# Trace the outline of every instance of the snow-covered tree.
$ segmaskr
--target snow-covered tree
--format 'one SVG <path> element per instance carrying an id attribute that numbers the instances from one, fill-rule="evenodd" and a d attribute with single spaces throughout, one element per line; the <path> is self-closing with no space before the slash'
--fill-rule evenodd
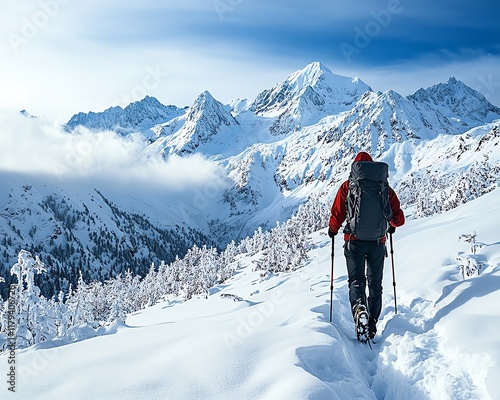
<path id="1" fill-rule="evenodd" d="M 137 296 L 140 302 L 141 308 L 149 307 L 155 304 L 163 297 L 165 288 L 163 284 L 159 278 L 160 276 L 160 272 L 156 270 L 154 263 L 152 263 L 148 272 L 138 286 L 138 291 Z"/>
<path id="2" fill-rule="evenodd" d="M 234 275 L 235 270 L 239 267 L 239 263 L 236 262 L 236 257 L 240 254 L 238 247 L 233 240 L 227 246 L 225 250 L 219 255 L 219 259 L 220 267 L 218 281 L 222 283 Z"/>
<path id="3" fill-rule="evenodd" d="M 313 232 L 326 226 L 329 213 L 326 205 L 320 203 L 317 199 L 315 199 L 300 206 L 296 214 L 284 223 L 277 222 L 277 226 L 270 231 L 266 247 L 263 252 L 263 256 L 258 266 L 259 269 L 272 272 L 292 271 L 302 266 L 307 258 L 307 252 L 309 248 L 308 235 Z"/>
<path id="4" fill-rule="evenodd" d="M 487 162 L 476 162 L 460 175 L 460 176 L 458 181 L 451 191 L 450 195 L 444 206 L 445 210 L 454 208 L 461 204 L 463 204 L 495 189 L 498 184 L 498 167 L 493 167 Z"/>
<path id="5" fill-rule="evenodd" d="M 50 302 L 40 295 L 40 289 L 35 285 L 34 280 L 35 274 L 40 274 L 47 271 L 44 264 L 39 260 L 38 256 L 34 257 L 27 251 L 21 250 L 18 256 L 18 261 L 11 269 L 11 274 L 17 277 L 17 306 L 16 310 L 17 320 L 17 329 L 16 333 L 19 346 L 29 346 L 51 338 L 57 333 L 56 314 L 53 307 L 50 307 Z"/>
<path id="6" fill-rule="evenodd" d="M 18 334 L 21 338 L 19 345 L 24 347 L 46 340 L 74 332 L 73 328 L 83 324 L 96 328 L 124 320 L 127 314 L 157 303 L 162 299 L 172 296 L 188 299 L 198 296 L 208 297 L 211 288 L 233 276 L 238 265 L 237 261 L 238 255 L 245 253 L 250 254 L 263 253 L 259 267 L 266 272 L 292 271 L 302 266 L 307 258 L 307 252 L 309 248 L 308 235 L 312 232 L 325 226 L 328 219 L 328 206 L 321 202 L 316 198 L 300 206 L 294 216 L 284 223 L 278 223 L 270 232 L 265 232 L 262 228 L 258 228 L 253 236 L 246 238 L 237 245 L 233 240 L 220 254 L 215 247 L 200 247 L 193 245 L 182 259 L 178 257 L 170 264 L 162 261 L 156 270 L 154 263 L 149 264 L 149 269 L 142 279 L 128 270 L 104 282 L 100 281 L 85 282 L 81 270 L 75 286 L 71 285 L 67 294 L 60 292 L 57 298 L 45 299 L 35 283 L 34 276 L 47 271 L 44 265 L 38 258 L 23 250 L 19 255 L 18 261 L 12 268 L 12 273 L 18 279 L 19 309 Z M 0 322 L 6 319 L 4 313 L 0 313 Z"/>
<path id="7" fill-rule="evenodd" d="M 67 328 L 80 324 L 84 321 L 88 321 L 90 317 L 90 313 L 87 308 L 85 303 L 88 292 L 88 286 L 85 282 L 82 275 L 81 270 L 79 276 L 76 288 L 74 290 L 71 286 L 65 303 L 67 310 L 67 319 L 66 317 Z"/>
<path id="8" fill-rule="evenodd" d="M 476 253 L 486 244 L 482 243 L 476 241 L 477 235 L 475 231 L 471 234 L 461 234 L 458 239 L 464 241 L 470 245 L 470 251 L 472 254 L 468 255 L 461 252 L 456 257 L 457 261 L 459 261 L 460 265 L 461 272 L 463 279 L 475 275 L 479 275 L 479 274 L 485 263 L 476 257 Z"/>
<path id="9" fill-rule="evenodd" d="M 470 244 L 471 253 L 474 254 L 476 254 L 477 250 L 476 243 L 476 239 L 477 235 L 475 231 L 473 234 L 462 234 L 459 236 L 459 240 L 462 240 Z"/>

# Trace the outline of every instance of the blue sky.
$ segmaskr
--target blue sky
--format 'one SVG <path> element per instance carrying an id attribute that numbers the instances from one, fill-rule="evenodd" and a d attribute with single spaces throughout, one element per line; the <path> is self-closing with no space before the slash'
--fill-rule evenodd
<path id="1" fill-rule="evenodd" d="M 492 1 L 368 0 L 349 1 L 345 0 L 276 1 L 248 0 L 135 1 L 28 0 L 3 6 L 0 25 L 0 108 L 16 110 L 25 108 L 32 113 L 65 120 L 78 111 L 100 111 L 113 105 L 124 106 L 148 93 L 166 104 L 191 105 L 201 91 L 208 90 L 224 104 L 237 97 L 253 99 L 260 91 L 271 87 L 291 73 L 314 61 L 320 61 L 336 73 L 359 77 L 375 90 L 393 89 L 404 95 L 446 80 L 454 76 L 485 95 L 493 103 L 500 106 L 500 25 L 497 20 L 500 10 L 500 3 Z"/>

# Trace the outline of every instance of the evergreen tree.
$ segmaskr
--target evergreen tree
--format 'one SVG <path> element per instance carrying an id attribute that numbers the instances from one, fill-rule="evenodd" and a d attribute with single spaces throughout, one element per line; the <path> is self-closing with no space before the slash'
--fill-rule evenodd
<path id="1" fill-rule="evenodd" d="M 17 277 L 18 286 L 17 295 L 17 329 L 16 333 L 19 346 L 26 347 L 46 340 L 54 336 L 56 330 L 55 317 L 53 311 L 44 297 L 40 295 L 40 289 L 34 284 L 34 275 L 46 272 L 45 266 L 39 259 L 37 255 L 35 259 L 28 251 L 21 250 L 18 256 L 18 260 L 11 270 L 11 274 Z"/>

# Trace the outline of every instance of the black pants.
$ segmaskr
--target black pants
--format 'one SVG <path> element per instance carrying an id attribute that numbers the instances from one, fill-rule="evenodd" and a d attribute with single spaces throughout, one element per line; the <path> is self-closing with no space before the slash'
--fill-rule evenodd
<path id="1" fill-rule="evenodd" d="M 377 241 L 370 241 L 352 240 L 344 243 L 344 256 L 345 254 L 348 273 L 349 297 L 351 308 L 354 315 L 354 308 L 356 304 L 360 303 L 367 306 L 368 312 L 371 318 L 377 321 L 381 313 L 382 299 L 382 284 L 384 260 L 386 253 L 385 243 L 381 243 Z M 368 284 L 368 300 L 366 294 L 366 284 Z M 365 273 L 365 260 L 366 262 L 366 276 Z"/>

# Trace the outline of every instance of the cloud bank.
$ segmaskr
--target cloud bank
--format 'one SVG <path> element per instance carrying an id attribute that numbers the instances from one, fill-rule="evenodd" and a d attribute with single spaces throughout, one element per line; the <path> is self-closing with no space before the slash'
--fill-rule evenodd
<path id="1" fill-rule="evenodd" d="M 224 171 L 217 165 L 198 154 L 186 157 L 174 156 L 165 161 L 159 154 L 145 152 L 145 145 L 140 135 L 133 135 L 125 138 L 111 131 L 95 132 L 85 129 L 81 129 L 70 134 L 64 131 L 61 127 L 37 118 L 27 118 L 18 113 L 2 111 L 0 115 L 0 172 L 9 172 L 53 178 L 62 182 L 87 183 L 95 186 L 134 191 L 141 190 L 168 192 L 181 192 L 212 183 L 221 187 L 225 186 Z"/>

